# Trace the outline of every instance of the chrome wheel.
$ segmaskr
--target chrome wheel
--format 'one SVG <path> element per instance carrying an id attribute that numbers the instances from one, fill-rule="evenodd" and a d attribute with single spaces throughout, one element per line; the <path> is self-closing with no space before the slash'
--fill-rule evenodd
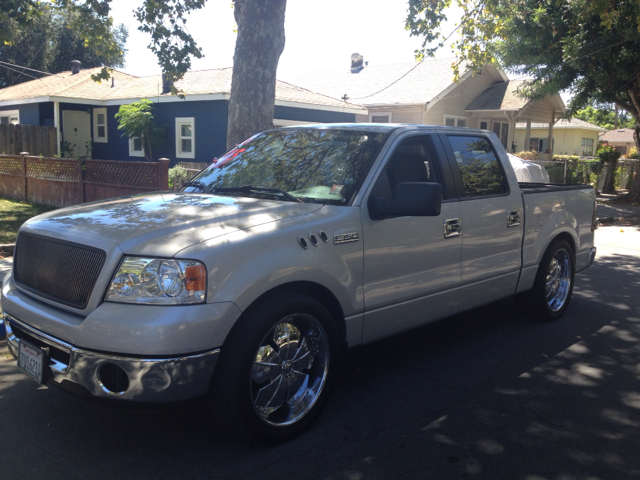
<path id="1" fill-rule="evenodd" d="M 295 314 L 280 320 L 263 338 L 253 360 L 251 369 L 250 390 L 253 405 L 262 420 L 271 426 L 288 426 L 298 421 L 310 411 L 318 399 L 325 385 L 329 369 L 329 341 L 324 329 L 317 319 L 307 314 Z"/>
<path id="2" fill-rule="evenodd" d="M 553 312 L 557 312 L 563 307 L 569 295 L 571 284 L 571 260 L 568 252 L 563 249 L 559 249 L 552 258 L 548 266 L 545 286 L 546 301 L 549 307 Z"/>

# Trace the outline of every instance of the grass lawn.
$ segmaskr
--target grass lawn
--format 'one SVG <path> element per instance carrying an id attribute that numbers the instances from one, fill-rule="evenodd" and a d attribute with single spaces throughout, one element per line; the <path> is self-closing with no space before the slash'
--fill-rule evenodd
<path id="1" fill-rule="evenodd" d="M 42 213 L 56 209 L 57 207 L 39 204 L 32 204 L 16 200 L 0 198 L 0 244 L 5 244 L 14 243 L 16 239 L 19 227 L 27 220 Z"/>

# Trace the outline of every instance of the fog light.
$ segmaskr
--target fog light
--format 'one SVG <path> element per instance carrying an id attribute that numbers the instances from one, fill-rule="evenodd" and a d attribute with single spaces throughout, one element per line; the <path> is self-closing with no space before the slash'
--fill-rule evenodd
<path id="1" fill-rule="evenodd" d="M 117 395 L 124 393 L 129 387 L 129 380 L 125 371 L 118 365 L 111 363 L 104 363 L 99 366 L 97 373 L 98 381 L 105 392 Z"/>

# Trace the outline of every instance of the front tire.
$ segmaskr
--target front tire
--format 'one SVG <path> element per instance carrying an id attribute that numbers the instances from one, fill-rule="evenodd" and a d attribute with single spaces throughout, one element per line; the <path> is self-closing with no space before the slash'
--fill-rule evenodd
<path id="1" fill-rule="evenodd" d="M 575 273 L 575 257 L 572 247 L 565 240 L 556 240 L 547 249 L 540 264 L 532 290 L 520 295 L 518 299 L 528 312 L 543 321 L 550 321 L 558 319 L 563 315 L 568 307 L 573 290 Z"/>
<path id="2" fill-rule="evenodd" d="M 216 409 L 230 427 L 241 426 L 248 433 L 263 440 L 275 442 L 287 440 L 298 435 L 315 420 L 326 403 L 329 395 L 339 355 L 339 344 L 337 330 L 329 312 L 317 300 L 302 294 L 290 293 L 273 297 L 250 308 L 235 325 L 224 344 L 220 361 L 216 368 L 212 387 L 222 409 Z"/>

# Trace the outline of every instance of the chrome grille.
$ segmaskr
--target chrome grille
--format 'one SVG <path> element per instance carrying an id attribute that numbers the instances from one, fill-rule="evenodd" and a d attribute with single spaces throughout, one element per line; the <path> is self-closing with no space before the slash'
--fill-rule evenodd
<path id="1" fill-rule="evenodd" d="M 102 250 L 96 248 L 32 234 L 21 233 L 18 237 L 14 254 L 14 278 L 17 285 L 41 296 L 75 308 L 85 308 L 97 279 L 105 261 L 106 253 Z"/>

